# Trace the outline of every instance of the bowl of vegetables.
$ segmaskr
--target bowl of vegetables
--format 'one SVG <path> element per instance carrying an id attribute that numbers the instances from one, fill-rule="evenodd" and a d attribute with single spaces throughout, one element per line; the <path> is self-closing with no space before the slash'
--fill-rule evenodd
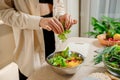
<path id="1" fill-rule="evenodd" d="M 95 64 L 97 64 L 101 62 L 103 62 L 105 66 L 105 67 L 108 71 L 109 72 L 113 75 L 116 76 L 120 77 L 120 46 L 118 45 L 113 45 L 115 46 L 106 47 L 102 50 L 104 51 L 100 51 L 102 52 L 100 53 L 94 58 Z"/>
<path id="2" fill-rule="evenodd" d="M 46 60 L 47 62 L 53 70 L 57 73 L 64 75 L 71 75 L 75 74 L 78 70 L 81 64 L 83 63 L 84 59 L 84 58 L 80 53 L 72 51 L 69 51 L 69 47 L 64 50 L 62 51 L 55 52 L 47 57 Z"/>
<path id="3" fill-rule="evenodd" d="M 92 30 L 88 32 L 87 31 L 88 36 L 92 36 L 98 39 L 98 40 L 102 45 L 107 46 L 112 46 L 116 44 L 120 44 L 120 18 L 114 18 L 107 16 L 100 16 L 102 17 L 98 19 L 94 17 L 92 17 L 90 23 L 91 21 L 91 25 L 93 30 Z"/>
<path id="4" fill-rule="evenodd" d="M 109 72 L 114 75 L 120 77 L 120 52 L 118 53 L 113 54 L 115 53 L 112 54 L 104 54 L 103 57 L 103 61 L 105 66 L 108 71 Z"/>
<path id="5" fill-rule="evenodd" d="M 103 45 L 108 46 L 112 46 L 117 44 L 120 45 L 120 34 L 115 34 L 113 37 L 109 38 L 106 37 L 106 34 L 101 34 L 97 36 L 98 41 Z"/>

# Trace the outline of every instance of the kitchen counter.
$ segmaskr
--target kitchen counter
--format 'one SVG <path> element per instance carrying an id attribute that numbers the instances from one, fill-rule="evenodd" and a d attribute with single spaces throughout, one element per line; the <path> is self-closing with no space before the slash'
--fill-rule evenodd
<path id="1" fill-rule="evenodd" d="M 68 45 L 66 44 L 73 43 L 85 43 L 89 44 L 89 49 L 87 49 L 88 51 L 88 53 L 86 57 L 85 56 L 85 60 L 84 62 L 80 67 L 76 74 L 75 74 L 72 76 L 63 76 L 58 74 L 51 69 L 49 65 L 45 62 L 43 66 L 39 69 L 38 70 L 38 71 L 34 73 L 34 74 L 30 76 L 28 80 L 81 80 L 88 76 L 89 75 L 94 72 L 103 72 L 107 70 L 105 69 L 103 64 L 102 63 L 97 65 L 94 65 L 93 60 L 94 55 L 98 54 L 94 51 L 97 50 L 100 48 L 102 48 L 102 45 L 100 45 L 97 39 L 91 38 L 75 37 L 71 37 L 73 38 L 69 38 L 65 43 L 60 46 L 59 46 L 58 50 L 62 50 L 66 48 L 65 47 Z"/>

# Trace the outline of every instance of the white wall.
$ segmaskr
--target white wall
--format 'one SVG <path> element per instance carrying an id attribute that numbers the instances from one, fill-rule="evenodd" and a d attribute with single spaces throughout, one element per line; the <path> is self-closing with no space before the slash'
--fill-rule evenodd
<path id="1" fill-rule="evenodd" d="M 63 0 L 65 1 L 65 5 L 67 13 L 71 15 L 72 17 L 73 18 L 77 20 L 78 22 L 77 24 L 73 25 L 71 29 L 71 34 L 70 32 L 69 37 L 74 37 L 79 36 L 79 4 L 79 0 Z"/>
<path id="2" fill-rule="evenodd" d="M 80 33 L 82 37 L 86 37 L 88 35 L 84 34 L 89 30 L 89 21 L 90 13 L 89 15 L 90 5 L 90 0 L 81 0 L 81 5 L 80 3 L 81 7 L 81 11 L 80 14 L 81 20 L 80 18 L 81 23 L 80 27 L 81 25 L 81 31 L 80 32 L 82 33 Z"/>
<path id="3" fill-rule="evenodd" d="M 118 18 L 120 17 L 120 8 L 119 10 L 120 6 L 119 3 L 120 5 L 120 0 L 81 0 L 81 14 L 80 12 L 81 16 L 81 36 L 86 37 L 88 36 L 84 34 L 86 32 L 94 30 L 93 29 L 93 28 L 90 23 L 91 16 L 92 17 L 96 17 L 94 18 L 100 19 L 102 15 L 103 17 L 103 15 L 108 16 Z"/>

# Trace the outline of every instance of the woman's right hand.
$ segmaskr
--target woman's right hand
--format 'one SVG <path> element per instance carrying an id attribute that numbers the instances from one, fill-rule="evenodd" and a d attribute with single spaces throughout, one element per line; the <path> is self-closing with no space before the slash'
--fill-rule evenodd
<path id="1" fill-rule="evenodd" d="M 52 31 L 57 34 L 62 34 L 60 33 L 64 32 L 64 30 L 63 26 L 60 21 L 56 18 L 52 17 L 53 18 L 42 18 L 40 21 L 40 27 L 42 27 L 42 28 L 47 30 L 49 31 L 53 30 Z"/>

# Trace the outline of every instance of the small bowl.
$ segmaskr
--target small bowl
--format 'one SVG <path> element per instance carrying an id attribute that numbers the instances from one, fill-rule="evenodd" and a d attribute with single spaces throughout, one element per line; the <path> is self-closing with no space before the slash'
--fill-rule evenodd
<path id="1" fill-rule="evenodd" d="M 71 75 L 75 74 L 78 70 L 80 66 L 83 62 L 84 61 L 84 57 L 79 53 L 78 52 L 70 51 L 70 53 L 73 52 L 83 59 L 81 64 L 77 65 L 79 66 L 72 67 L 66 68 L 68 67 L 64 68 L 66 67 L 58 67 L 54 66 L 50 63 L 49 62 L 48 60 L 54 56 L 55 54 L 59 54 L 63 51 L 57 51 L 59 52 L 54 52 L 54 53 L 49 55 L 46 59 L 46 61 L 50 66 L 53 70 L 54 71 L 59 74 L 64 75 Z"/>
<path id="2" fill-rule="evenodd" d="M 103 62 L 105 66 L 105 67 L 107 70 L 109 72 L 113 75 L 119 77 L 120 77 L 120 68 L 116 68 L 108 64 L 108 63 L 105 59 L 105 54 L 101 57 L 103 57 Z"/>
<path id="3" fill-rule="evenodd" d="M 106 46 L 112 46 L 116 44 L 120 45 L 120 41 L 111 41 L 106 39 L 106 34 L 101 34 L 97 36 L 98 41 L 103 45 Z"/>

